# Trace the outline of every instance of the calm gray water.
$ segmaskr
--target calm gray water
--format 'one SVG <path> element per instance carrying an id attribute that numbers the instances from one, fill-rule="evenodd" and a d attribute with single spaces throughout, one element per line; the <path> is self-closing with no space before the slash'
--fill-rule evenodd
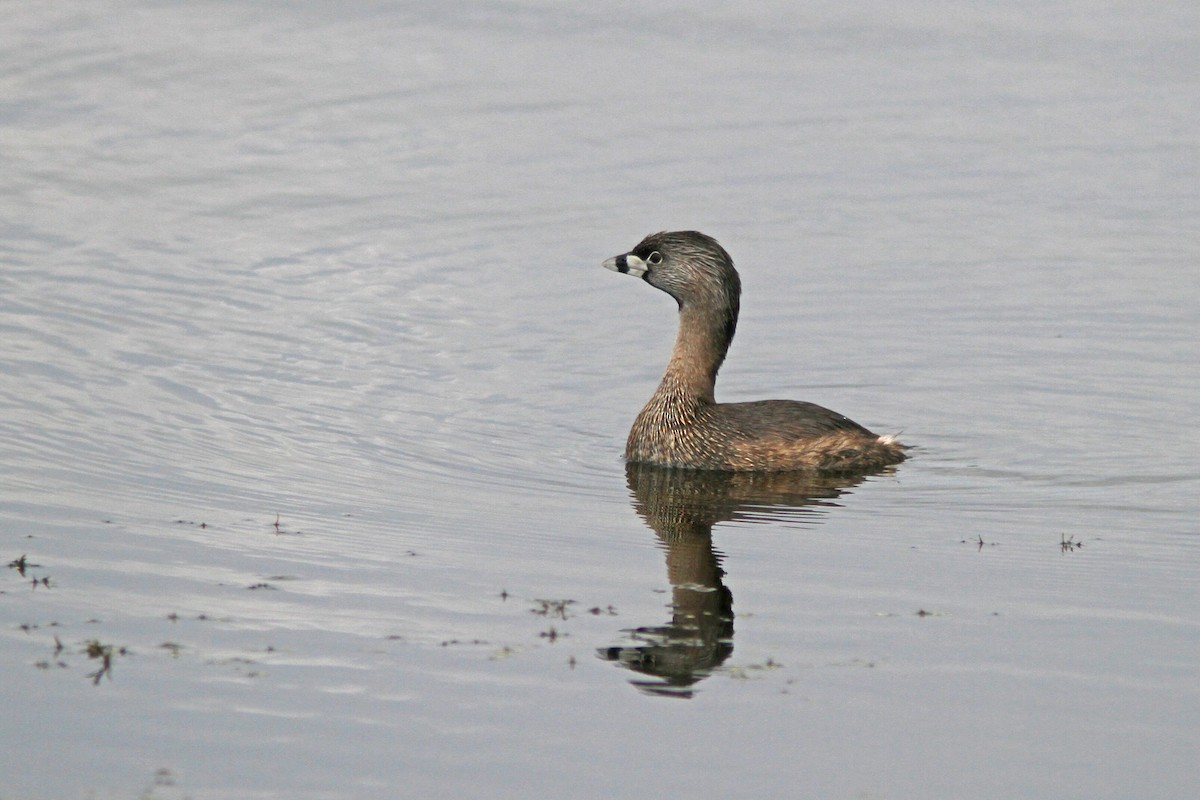
<path id="1" fill-rule="evenodd" d="M 0 474 L 0 798 L 532 798 L 537 797 L 1114 798 L 1190 796 L 1200 780 L 1200 355 L 1200 12 L 1195 3 L 818 4 L 552 3 L 0 4 Z M 739 263 L 745 288 L 742 325 L 717 391 L 726 401 L 778 396 L 818 401 L 916 446 L 910 463 L 862 481 L 685 479 L 626 468 L 620 457 L 627 426 L 656 383 L 675 329 L 670 298 L 599 265 L 656 229 L 697 228 L 718 237 Z"/>

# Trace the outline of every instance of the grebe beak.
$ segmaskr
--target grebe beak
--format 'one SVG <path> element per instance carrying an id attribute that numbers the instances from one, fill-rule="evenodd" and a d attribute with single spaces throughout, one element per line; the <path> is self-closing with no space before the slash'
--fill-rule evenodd
<path id="1" fill-rule="evenodd" d="M 610 270 L 624 274 L 629 274 L 635 277 L 643 277 L 648 270 L 648 265 L 643 259 L 631 254 L 626 254 L 607 259 L 603 263 L 603 267 Z"/>

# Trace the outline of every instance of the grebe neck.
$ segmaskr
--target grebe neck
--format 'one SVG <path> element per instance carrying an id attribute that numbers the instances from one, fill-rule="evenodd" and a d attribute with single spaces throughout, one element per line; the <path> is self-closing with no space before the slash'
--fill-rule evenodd
<path id="1" fill-rule="evenodd" d="M 724 360 L 732 340 L 737 320 L 737 308 L 721 309 L 685 304 L 680 306 L 678 331 L 672 353 L 658 393 L 667 392 L 682 399 L 697 401 L 710 404 L 715 403 L 715 382 L 718 371 Z"/>

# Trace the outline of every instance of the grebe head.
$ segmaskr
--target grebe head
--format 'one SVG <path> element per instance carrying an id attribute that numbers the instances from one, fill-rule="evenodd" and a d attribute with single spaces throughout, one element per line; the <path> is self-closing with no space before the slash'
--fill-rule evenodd
<path id="1" fill-rule="evenodd" d="M 631 252 L 605 260 L 603 266 L 614 271 L 639 277 L 675 298 L 681 310 L 689 306 L 708 306 L 736 316 L 740 291 L 740 280 L 729 255 L 715 239 L 697 231 L 659 232 L 647 236 Z"/>

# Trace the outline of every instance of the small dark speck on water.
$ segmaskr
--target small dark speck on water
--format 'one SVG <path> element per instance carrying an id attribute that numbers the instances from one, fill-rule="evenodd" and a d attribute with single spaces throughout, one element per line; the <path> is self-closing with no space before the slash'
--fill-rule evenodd
<path id="1" fill-rule="evenodd" d="M 26 570 L 28 569 L 41 567 L 41 565 L 29 562 L 26 555 L 24 554 L 18 558 L 10 562 L 6 565 L 12 569 L 16 569 L 18 573 L 22 578 L 26 577 Z"/>
<path id="2" fill-rule="evenodd" d="M 1073 535 L 1068 537 L 1060 533 L 1060 551 L 1063 553 L 1073 552 L 1083 547 L 1083 542 L 1075 540 Z"/>
<path id="3" fill-rule="evenodd" d="M 570 599 L 558 600 L 536 599 L 537 607 L 530 609 L 532 613 L 544 616 L 556 617 L 563 620 L 567 620 L 567 607 L 576 603 L 576 601 Z"/>
<path id="4" fill-rule="evenodd" d="M 98 669 L 86 676 L 92 679 L 93 685 L 98 685 L 106 675 L 112 681 L 112 671 L 113 659 L 115 655 L 128 655 L 128 650 L 124 647 L 116 648 L 112 645 L 103 644 L 97 639 L 92 639 L 85 643 L 84 648 L 81 652 L 91 659 L 98 660 L 102 663 Z"/>

